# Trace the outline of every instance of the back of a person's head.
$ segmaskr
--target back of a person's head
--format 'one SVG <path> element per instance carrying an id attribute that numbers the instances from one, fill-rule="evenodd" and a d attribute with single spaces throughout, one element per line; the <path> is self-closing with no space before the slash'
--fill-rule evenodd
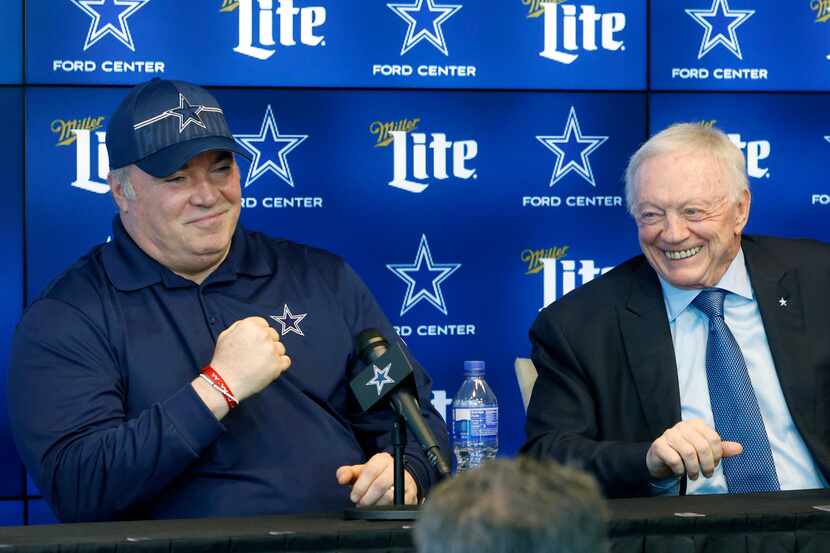
<path id="1" fill-rule="evenodd" d="M 605 551 L 606 509 L 596 481 L 585 472 L 562 466 L 552 461 L 541 462 L 527 457 L 514 460 L 500 459 L 487 463 L 477 470 L 466 472 L 441 484 L 433 490 L 420 512 L 415 530 L 415 539 L 419 553 L 598 553 Z"/>

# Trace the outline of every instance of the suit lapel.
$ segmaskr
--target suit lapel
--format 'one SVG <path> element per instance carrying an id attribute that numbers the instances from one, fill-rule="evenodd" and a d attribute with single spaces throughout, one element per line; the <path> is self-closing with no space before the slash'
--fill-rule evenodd
<path id="1" fill-rule="evenodd" d="M 680 410 L 679 389 L 675 356 L 664 302 L 658 278 L 647 262 L 643 261 L 634 271 L 631 291 L 625 308 L 619 308 L 620 327 L 628 361 L 650 432 L 656 438 L 666 429 L 680 420 Z"/>
<path id="2" fill-rule="evenodd" d="M 806 361 L 806 355 L 810 348 L 804 320 L 804 311 L 797 270 L 783 266 L 751 237 L 744 237 L 742 245 L 752 286 L 758 303 L 765 331 L 779 380 L 790 411 L 803 434 L 814 430 L 813 412 L 815 406 L 814 375 L 815 367 Z"/>

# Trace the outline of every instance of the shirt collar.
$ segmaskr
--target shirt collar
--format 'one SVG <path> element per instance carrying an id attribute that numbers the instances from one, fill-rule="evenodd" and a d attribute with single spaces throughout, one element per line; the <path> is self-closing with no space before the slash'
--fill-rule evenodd
<path id="1" fill-rule="evenodd" d="M 145 253 L 132 239 L 121 222 L 120 215 L 115 215 L 113 222 L 113 240 L 103 246 L 102 259 L 106 271 L 114 287 L 123 291 L 134 291 L 161 282 L 168 288 L 195 287 L 195 283 L 176 274 Z M 252 237 L 238 224 L 234 232 L 230 250 L 225 260 L 203 283 L 203 285 L 234 280 L 238 274 L 253 276 L 268 276 L 276 270 L 265 256 L 256 255 L 256 245 L 252 243 Z"/>
<path id="2" fill-rule="evenodd" d="M 722 289 L 750 300 L 754 298 L 752 287 L 746 267 L 743 251 L 741 248 L 720 280 L 714 287 Z M 667 309 L 670 323 L 674 321 L 691 303 L 700 292 L 700 289 L 683 289 L 675 287 L 658 275 Z"/>

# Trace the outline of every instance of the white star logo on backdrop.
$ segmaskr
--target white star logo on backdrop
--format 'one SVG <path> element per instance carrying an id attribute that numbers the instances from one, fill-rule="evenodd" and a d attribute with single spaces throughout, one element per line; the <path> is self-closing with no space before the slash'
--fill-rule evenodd
<path id="1" fill-rule="evenodd" d="M 301 336 L 305 336 L 299 325 L 307 315 L 306 313 L 294 315 L 285 303 L 283 314 L 281 315 L 271 315 L 270 318 L 278 322 L 281 326 L 280 335 L 285 336 L 288 332 L 293 332 Z"/>
<path id="2" fill-rule="evenodd" d="M 252 160 L 245 180 L 244 187 L 248 187 L 269 171 L 274 173 L 290 186 L 294 187 L 293 177 L 287 159 L 287 155 L 300 144 L 307 139 L 309 135 L 297 135 L 280 134 L 277 125 L 270 103 L 267 107 L 259 134 L 235 134 L 233 138 L 252 155 Z M 262 158 L 267 156 L 274 153 L 276 157 L 271 157 L 262 162 Z M 263 143 L 262 147 L 254 145 Z M 266 141 L 271 143 L 265 147 Z"/>
<path id="3" fill-rule="evenodd" d="M 134 129 L 139 129 L 170 117 L 174 117 L 178 118 L 179 124 L 179 133 L 183 132 L 189 124 L 193 123 L 203 128 L 207 128 L 199 114 L 203 112 L 210 112 L 223 113 L 222 109 L 217 107 L 212 107 L 196 104 L 191 104 L 183 94 L 179 93 L 179 106 L 166 110 L 160 114 L 140 122 L 134 125 Z"/>
<path id="4" fill-rule="evenodd" d="M 739 42 L 736 33 L 736 29 L 755 13 L 755 10 L 730 10 L 727 0 L 713 0 L 711 6 L 708 10 L 702 9 L 686 9 L 685 12 L 704 28 L 705 32 L 701 42 L 698 54 L 698 59 L 702 58 L 718 44 L 723 45 L 739 59 L 743 59 Z M 714 26 L 708 19 L 719 18 L 733 19 L 726 27 L 726 34 L 720 30 L 712 37 Z"/>
<path id="5" fill-rule="evenodd" d="M 391 362 L 382 369 L 380 369 L 375 365 L 373 363 L 372 367 L 374 374 L 372 378 L 366 384 L 366 386 L 376 386 L 378 396 L 380 396 L 383 388 L 386 384 L 394 384 L 395 380 L 390 377 L 389 374 L 391 367 Z"/>
<path id="6" fill-rule="evenodd" d="M 429 42 L 446 56 L 449 55 L 443 32 L 442 24 L 463 7 L 462 5 L 448 4 L 437 4 L 435 0 L 413 0 L 412 4 L 396 3 L 390 3 L 386 6 L 409 24 L 400 53 L 401 57 L 413 47 L 423 40 Z M 427 16 L 432 17 L 431 26 L 431 31 L 425 26 L 416 32 L 418 22 L 410 13 L 416 13 L 420 18 L 425 12 L 429 12 Z M 440 13 L 437 17 L 432 16 L 436 13 Z"/>
<path id="7" fill-rule="evenodd" d="M 83 48 L 84 52 L 109 33 L 132 51 L 136 51 L 127 19 L 147 4 L 150 0 L 69 0 L 92 18 Z M 102 26 L 101 22 L 102 18 L 101 8 L 107 8 L 107 6 L 120 8 L 117 18 L 113 18 Z M 117 20 L 117 27 L 113 22 Z"/>
<path id="8" fill-rule="evenodd" d="M 400 313 L 401 317 L 421 301 L 425 300 L 447 316 L 447 309 L 440 284 L 461 267 L 461 263 L 434 263 L 426 236 L 422 235 L 414 262 L 410 264 L 387 264 L 386 267 L 407 284 L 407 288 Z M 431 275 L 426 279 L 422 279 L 423 284 L 419 285 L 415 278 L 411 274 L 423 273 L 423 268 Z M 426 280 L 430 281 L 426 285 Z"/>
<path id="9" fill-rule="evenodd" d="M 553 186 L 570 172 L 574 171 L 593 186 L 597 187 L 590 162 L 589 155 L 607 140 L 609 136 L 591 136 L 583 135 L 580 126 L 574 107 L 571 106 L 563 134 L 558 136 L 535 136 L 539 141 L 555 155 L 557 159 L 549 186 Z M 588 145 L 580 148 L 579 162 L 575 157 L 564 163 L 568 156 L 565 149 L 559 146 L 564 144 L 568 150 L 573 142 L 577 144 L 584 144 Z"/>
<path id="10" fill-rule="evenodd" d="M 824 136 L 825 140 L 828 142 L 830 142 L 830 135 L 826 136 Z"/>

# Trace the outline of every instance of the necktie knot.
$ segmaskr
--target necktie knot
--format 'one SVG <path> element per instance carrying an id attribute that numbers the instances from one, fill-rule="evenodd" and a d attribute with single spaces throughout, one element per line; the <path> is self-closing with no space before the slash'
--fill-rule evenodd
<path id="1" fill-rule="evenodd" d="M 724 300 L 727 292 L 721 289 L 703 289 L 691 303 L 705 314 L 709 319 L 718 318 L 723 318 L 724 314 Z"/>

